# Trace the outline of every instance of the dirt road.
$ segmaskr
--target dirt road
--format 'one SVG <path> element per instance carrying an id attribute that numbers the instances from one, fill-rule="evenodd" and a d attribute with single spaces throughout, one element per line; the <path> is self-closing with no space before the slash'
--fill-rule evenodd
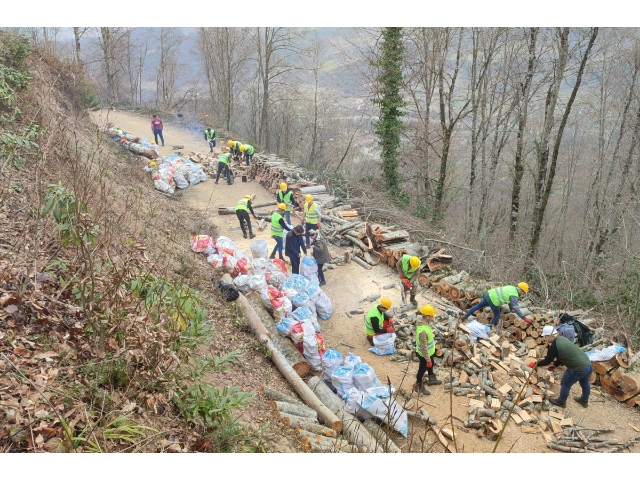
<path id="1" fill-rule="evenodd" d="M 410 391 L 418 368 L 417 362 L 395 363 L 387 356 L 378 356 L 368 351 L 369 345 L 365 338 L 362 315 L 346 316 L 345 311 L 361 309 L 367 312 L 373 303 L 362 300 L 374 293 L 390 297 L 394 305 L 400 305 L 400 289 L 383 289 L 384 286 L 398 280 L 397 273 L 386 265 L 378 265 L 367 271 L 354 263 L 325 272 L 327 284 L 323 289 L 332 302 L 335 311 L 328 321 L 319 320 L 327 347 L 338 350 L 345 356 L 351 351 L 375 369 L 379 380 L 386 384 L 387 379 L 398 389 Z M 201 212 L 202 217 L 219 226 L 220 233 L 232 239 L 243 250 L 250 251 L 251 240 L 243 238 L 235 215 L 217 216 L 218 206 L 232 206 L 247 193 L 256 194 L 256 203 L 275 199 L 273 195 L 256 182 L 238 183 L 229 186 L 222 180 L 216 186 L 212 180 L 183 190 L 182 199 L 191 208 Z M 628 424 L 640 425 L 640 417 L 637 412 L 606 396 L 600 395 L 594 387 L 591 405 L 585 410 L 570 399 L 581 392 L 576 383 L 569 400 L 567 409 L 576 421 L 593 428 L 616 428 L 615 438 L 624 441 L 638 434 Z M 444 393 L 442 386 L 428 387 L 433 394 L 421 398 L 416 407 L 424 406 L 431 416 L 438 420 L 438 427 L 443 426 L 451 414 L 462 419 L 467 419 L 468 398 L 454 396 L 451 403 L 449 393 Z M 550 452 L 542 434 L 523 434 L 519 428 L 510 421 L 497 452 Z M 165 147 L 160 147 L 160 155 L 168 155 L 174 152 L 171 145 L 184 145 L 184 151 L 208 152 L 208 144 L 201 133 L 196 134 L 173 126 L 165 120 L 164 127 Z M 115 111 L 109 113 L 109 121 L 128 132 L 141 136 L 150 135 L 150 119 L 124 112 Z M 476 436 L 473 429 L 467 433 L 456 429 L 458 452 L 491 452 L 495 443 Z M 422 451 L 417 438 L 409 445 L 412 434 L 425 435 L 421 427 L 413 426 L 408 440 L 398 436 L 393 439 L 406 451 Z M 267 230 L 260 232 L 254 227 L 257 238 L 266 240 L 270 250 L 274 244 Z M 432 299 L 433 292 L 427 291 L 417 295 L 420 306 Z M 104 121 L 104 112 L 94 113 L 95 122 Z M 332 245 L 330 250 L 339 255 L 343 251 Z M 218 147 L 225 144 L 227 139 L 218 138 Z M 640 452 L 640 445 L 631 447 L 631 452 Z M 445 372 L 441 371 L 438 376 L 444 380 Z M 433 451 L 443 451 L 439 444 Z M 185 243 L 190 233 L 185 232 Z M 295 224 L 300 222 L 292 218 Z M 433 441 L 432 433 L 429 442 Z"/>

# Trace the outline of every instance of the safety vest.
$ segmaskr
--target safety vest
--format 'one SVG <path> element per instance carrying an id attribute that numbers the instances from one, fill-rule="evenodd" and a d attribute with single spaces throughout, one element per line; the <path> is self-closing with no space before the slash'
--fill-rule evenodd
<path id="1" fill-rule="evenodd" d="M 283 195 L 282 190 L 278 190 L 278 199 L 281 203 L 285 203 L 286 206 L 285 211 L 291 211 L 290 202 L 291 202 L 292 192 L 288 191 L 284 194 Z"/>
<path id="2" fill-rule="evenodd" d="M 375 304 L 370 310 L 365 318 L 365 333 L 368 335 L 373 336 L 376 334 L 373 329 L 371 319 L 374 318 L 378 318 L 378 325 L 381 327 L 384 320 L 384 315 L 382 311 L 381 313 Z"/>
<path id="3" fill-rule="evenodd" d="M 210 130 L 212 131 L 206 130 L 205 133 L 206 136 L 209 141 L 211 141 L 215 139 L 215 130 Z"/>
<path id="4" fill-rule="evenodd" d="M 280 220 L 284 217 L 278 213 L 276 212 L 272 215 L 271 220 L 271 236 L 274 236 L 283 237 L 283 233 L 284 229 L 280 223 Z"/>
<path id="5" fill-rule="evenodd" d="M 411 279 L 414 274 L 418 269 L 420 267 L 413 269 L 411 267 L 410 262 L 411 256 L 409 255 L 403 255 L 402 260 L 402 267 L 404 274 L 407 279 Z"/>
<path id="6" fill-rule="evenodd" d="M 498 288 L 488 290 L 488 293 L 490 298 L 494 306 L 498 306 L 509 303 L 509 297 L 514 296 L 519 297 L 517 289 L 515 286 L 506 286 Z"/>
<path id="7" fill-rule="evenodd" d="M 235 211 L 243 210 L 244 211 L 249 212 L 248 208 L 248 204 L 249 200 L 250 199 L 244 198 L 240 200 L 239 200 L 236 205 L 235 207 Z"/>
<path id="8" fill-rule="evenodd" d="M 319 216 L 317 212 L 317 202 L 312 202 L 311 207 L 308 207 L 308 203 L 304 203 L 305 218 L 305 222 L 311 224 L 317 224 L 319 221 Z"/>
<path id="9" fill-rule="evenodd" d="M 245 144 L 244 147 L 244 153 L 247 155 L 253 155 L 254 153 L 254 147 L 250 145 Z"/>
<path id="10" fill-rule="evenodd" d="M 230 155 L 229 153 L 225 153 L 218 158 L 218 162 L 221 163 L 228 164 L 228 160 Z"/>
<path id="11" fill-rule="evenodd" d="M 236 141 L 232 143 L 232 149 L 238 151 L 241 144 L 240 142 Z"/>
<path id="12" fill-rule="evenodd" d="M 427 343 L 426 347 L 428 355 L 432 357 L 435 352 L 436 348 L 435 338 L 432 330 L 429 325 L 416 325 L 416 353 L 420 354 L 421 350 L 420 341 L 420 334 L 422 331 L 426 332 L 427 338 Z"/>

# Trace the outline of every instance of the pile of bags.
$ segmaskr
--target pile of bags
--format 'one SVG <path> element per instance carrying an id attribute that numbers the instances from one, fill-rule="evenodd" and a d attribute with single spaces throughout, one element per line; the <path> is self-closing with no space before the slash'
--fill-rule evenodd
<path id="1" fill-rule="evenodd" d="M 200 165 L 191 161 L 190 159 L 185 159 L 175 154 L 162 157 L 162 162 L 152 170 L 153 172 L 152 176 L 155 188 L 169 194 L 173 194 L 176 187 L 182 189 L 207 181 L 207 177 L 204 171 Z"/>
<path id="2" fill-rule="evenodd" d="M 276 321 L 276 326 L 281 335 L 292 338 L 296 346 L 314 371 L 320 371 L 322 367 L 322 358 L 325 352 L 324 341 L 318 319 L 329 320 L 333 310 L 330 298 L 318 287 L 317 276 L 315 284 L 302 275 L 289 273 L 283 260 L 277 259 L 269 259 L 266 240 L 257 240 L 250 244 L 251 254 L 239 249 L 235 243 L 227 237 L 221 236 L 216 239 L 206 235 L 197 235 L 190 238 L 192 251 L 207 254 L 207 262 L 215 268 L 222 268 L 234 277 L 233 284 L 240 292 L 259 291 L 263 303 L 268 310 L 273 311 Z"/>
<path id="3" fill-rule="evenodd" d="M 391 396 L 395 391 L 394 386 L 383 386 L 379 380 L 373 368 L 366 363 L 361 361 L 360 357 L 350 353 L 343 359 L 342 354 L 336 350 L 328 349 L 322 358 L 323 380 L 333 386 L 337 394 L 345 401 L 345 410 L 361 419 L 375 417 L 390 425 L 406 438 L 408 434 L 408 419 L 407 412 Z"/>

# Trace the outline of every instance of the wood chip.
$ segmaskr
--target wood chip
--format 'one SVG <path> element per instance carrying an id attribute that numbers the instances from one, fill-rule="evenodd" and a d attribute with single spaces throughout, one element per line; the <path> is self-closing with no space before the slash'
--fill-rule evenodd
<path id="1" fill-rule="evenodd" d="M 573 419 L 571 418 L 567 418 L 560 421 L 560 426 L 573 426 L 574 424 Z"/>

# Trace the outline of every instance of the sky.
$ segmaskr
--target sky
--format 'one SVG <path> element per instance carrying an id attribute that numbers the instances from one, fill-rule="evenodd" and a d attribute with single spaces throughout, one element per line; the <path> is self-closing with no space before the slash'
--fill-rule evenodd
<path id="1" fill-rule="evenodd" d="M 283 26 L 312 27 L 389 26 L 387 22 L 393 21 L 392 26 L 548 26 L 631 26 L 623 23 L 636 16 L 625 16 L 631 3 L 614 0 L 599 5 L 573 0 L 541 0 L 533 2 L 522 2 L 504 0 L 437 2 L 402 0 L 387 1 L 373 0 L 362 1 L 326 0 L 314 2 L 275 0 L 270 1 L 242 0 L 231 2 L 184 0 L 177 2 L 162 0 L 134 0 L 121 3 L 68 0 L 50 1 L 34 0 L 29 2 L 3 2 L 0 26 L 25 27 L 29 26 L 68 27 L 75 25 L 96 26 L 158 27 L 241 26 Z"/>

